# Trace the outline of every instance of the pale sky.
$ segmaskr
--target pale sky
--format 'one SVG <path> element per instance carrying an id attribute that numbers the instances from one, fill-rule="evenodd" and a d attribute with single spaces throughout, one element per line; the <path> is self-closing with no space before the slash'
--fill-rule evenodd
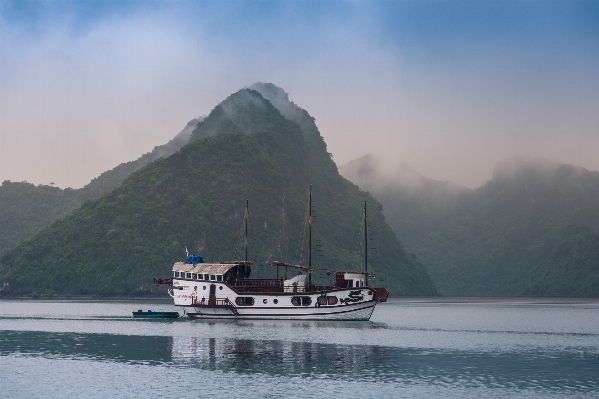
<path id="1" fill-rule="evenodd" d="M 275 83 L 289 93 L 290 99 L 313 115 L 335 161 L 340 165 L 369 153 L 380 154 L 389 162 L 403 162 L 428 177 L 476 187 L 490 179 L 496 162 L 515 156 L 541 156 L 599 171 L 599 2 L 595 1 L 263 1 L 0 1 L 0 180 L 24 181 L 78 188 L 103 172 L 167 142 L 193 118 L 206 114 L 231 93 L 258 81 Z"/>

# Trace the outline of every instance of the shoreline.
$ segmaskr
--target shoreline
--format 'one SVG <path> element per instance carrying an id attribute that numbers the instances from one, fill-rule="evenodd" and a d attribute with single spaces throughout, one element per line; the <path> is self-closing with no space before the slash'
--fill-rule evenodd
<path id="1" fill-rule="evenodd" d="M 396 302 L 427 303 L 476 303 L 499 302 L 525 303 L 534 304 L 574 304 L 599 303 L 599 298 L 593 297 L 532 297 L 528 296 L 522 297 L 482 297 L 478 296 L 468 297 L 449 297 L 438 296 L 434 297 L 394 297 L 388 299 Z"/>
<path id="2" fill-rule="evenodd" d="M 397 302 L 416 303 L 477 303 L 500 302 L 524 303 L 535 304 L 584 304 L 599 303 L 599 298 L 561 297 L 461 297 L 425 296 L 407 296 L 405 297 L 390 297 L 389 301 Z M 173 300 L 168 295 L 164 296 L 104 296 L 82 295 L 71 296 L 65 295 L 50 295 L 48 296 L 0 296 L 0 301 L 7 300 L 59 301 L 136 301 Z"/>

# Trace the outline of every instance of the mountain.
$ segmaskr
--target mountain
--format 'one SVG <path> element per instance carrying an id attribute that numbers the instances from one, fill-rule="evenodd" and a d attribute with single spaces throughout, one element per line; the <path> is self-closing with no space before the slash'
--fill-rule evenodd
<path id="1" fill-rule="evenodd" d="M 186 247 L 210 261 L 241 259 L 243 252 L 243 215 L 247 198 L 250 202 L 250 260 L 254 262 L 253 276 L 273 276 L 274 270 L 263 263 L 269 259 L 305 264 L 307 260 L 307 202 L 309 186 L 313 184 L 313 238 L 315 282 L 329 281 L 324 271 L 343 269 L 355 270 L 364 267 L 361 255 L 362 209 L 366 200 L 369 205 L 368 221 L 374 244 L 370 264 L 377 275 L 373 282 L 387 286 L 393 295 L 435 295 L 436 291 L 423 266 L 410 254 L 405 251 L 384 219 L 381 206 L 376 200 L 339 175 L 314 121 L 307 112 L 288 101 L 284 105 L 298 122 L 288 118 L 266 98 L 287 98 L 282 90 L 271 84 L 259 84 L 233 94 L 213 109 L 209 116 L 196 126 L 188 143 L 170 157 L 158 159 L 132 173 L 120 186 L 96 199 L 87 201 L 80 207 L 43 230 L 34 237 L 0 256 L 0 295 L 144 295 L 165 292 L 152 286 L 152 276 L 170 276 L 173 262 L 183 259 Z"/>
<path id="2" fill-rule="evenodd" d="M 132 173 L 142 167 L 159 158 L 166 158 L 178 151 L 184 145 L 188 142 L 191 135 L 197 124 L 203 120 L 203 117 L 199 117 L 188 122 L 184 129 L 180 132 L 172 139 L 164 145 L 156 146 L 151 152 L 144 154 L 139 158 L 133 161 L 123 163 L 112 169 L 103 173 L 79 190 L 80 197 L 83 201 L 94 198 L 100 197 L 104 192 L 109 191 L 117 187 Z"/>
<path id="3" fill-rule="evenodd" d="M 599 173 L 575 166 L 543 159 L 515 158 L 498 164 L 491 180 L 474 191 L 451 183 L 436 181 L 422 177 L 415 172 L 396 173 L 387 175 L 374 157 L 366 157 L 340 168 L 344 176 L 371 192 L 383 204 L 385 217 L 407 249 L 413 252 L 426 267 L 440 292 L 445 295 L 468 296 L 513 296 L 524 295 L 547 296 L 599 296 L 599 265 L 590 263 L 592 249 L 566 252 L 573 245 L 591 245 L 594 233 L 599 227 Z M 566 273 L 567 265 L 583 264 L 587 265 L 575 273 Z M 582 238 L 581 233 L 573 233 L 579 226 L 590 229 Z M 368 181 L 383 181 L 385 184 L 372 184 Z M 571 258 L 565 258 L 563 253 L 569 253 Z"/>
<path id="4" fill-rule="evenodd" d="M 94 179 L 82 189 L 63 189 L 46 185 L 35 185 L 25 182 L 16 182 L 4 181 L 0 187 L 0 249 L 0 253 L 15 246 L 21 242 L 32 237 L 36 233 L 70 211 L 78 207 L 86 200 L 100 197 L 105 191 L 110 191 L 121 184 L 123 180 L 136 170 L 161 157 L 168 157 L 181 148 L 189 139 L 193 130 L 203 118 L 196 118 L 188 123 L 185 128 L 166 144 L 156 147 L 150 152 L 143 155 L 135 161 L 123 163 Z"/>
<path id="5" fill-rule="evenodd" d="M 76 190 L 70 189 L 63 189 L 46 185 L 36 185 L 26 182 L 16 182 L 4 181 L 0 187 L 0 253 L 17 245 L 21 242 L 31 237 L 36 233 L 79 205 L 80 203 Z"/>

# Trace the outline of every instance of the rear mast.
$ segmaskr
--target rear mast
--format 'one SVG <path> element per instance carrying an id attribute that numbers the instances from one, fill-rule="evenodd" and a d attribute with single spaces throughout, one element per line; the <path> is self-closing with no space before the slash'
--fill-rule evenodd
<path id="1" fill-rule="evenodd" d="M 311 232 L 312 222 L 312 184 L 310 184 L 309 199 L 309 267 L 312 268 L 312 236 Z M 309 288 L 311 285 L 311 272 L 309 272 L 308 277 L 309 277 L 308 286 Z"/>
<path id="2" fill-rule="evenodd" d="M 365 248 L 365 281 L 367 287 L 368 285 L 368 241 L 367 220 L 367 203 L 365 200 L 364 209 L 364 226 Z"/>

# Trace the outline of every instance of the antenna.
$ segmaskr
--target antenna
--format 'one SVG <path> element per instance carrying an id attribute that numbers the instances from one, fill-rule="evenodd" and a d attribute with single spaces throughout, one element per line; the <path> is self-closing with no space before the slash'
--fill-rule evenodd
<path id="1" fill-rule="evenodd" d="M 187 248 L 185 245 L 186 256 L 189 257 L 189 253 Z"/>

